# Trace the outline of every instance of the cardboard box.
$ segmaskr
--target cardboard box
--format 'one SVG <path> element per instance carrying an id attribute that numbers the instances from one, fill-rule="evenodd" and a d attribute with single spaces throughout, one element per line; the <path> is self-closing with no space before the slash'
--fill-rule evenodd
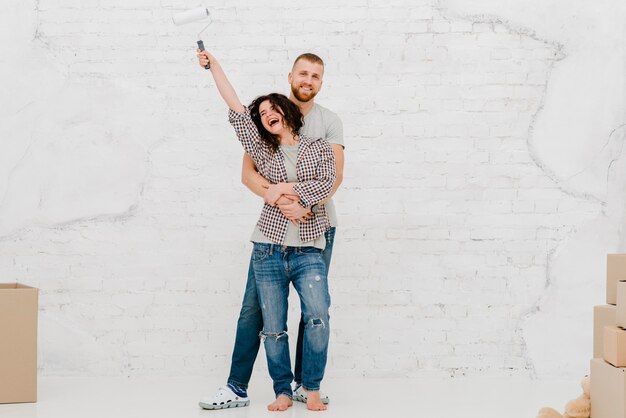
<path id="1" fill-rule="evenodd" d="M 38 309 L 38 289 L 16 283 L 0 284 L 0 403 L 36 402 L 37 398 L 37 331 Z"/>
<path id="2" fill-rule="evenodd" d="M 620 328 L 616 326 L 606 326 L 604 329 L 604 339 L 603 356 L 604 360 L 616 367 L 626 367 L 626 330 Z"/>
<path id="3" fill-rule="evenodd" d="M 626 418 L 626 369 L 614 367 L 601 359 L 595 358 L 591 362 L 591 372 L 590 377 L 591 385 L 590 389 L 591 399 L 591 418 Z"/>
<path id="4" fill-rule="evenodd" d="M 617 294 L 616 298 L 617 302 L 616 319 L 616 325 L 622 328 L 626 328 L 626 281 L 619 281 L 617 284 Z"/>
<path id="5" fill-rule="evenodd" d="M 603 358 L 604 326 L 616 325 L 616 313 L 617 307 L 614 305 L 599 305 L 594 307 L 594 322 L 593 333 L 594 337 L 593 348 L 593 358 Z"/>
<path id="6" fill-rule="evenodd" d="M 607 254 L 607 274 L 606 297 L 607 298 L 606 303 L 615 305 L 617 302 L 616 296 L 617 292 L 617 282 L 621 280 L 626 281 L 626 254 Z"/>

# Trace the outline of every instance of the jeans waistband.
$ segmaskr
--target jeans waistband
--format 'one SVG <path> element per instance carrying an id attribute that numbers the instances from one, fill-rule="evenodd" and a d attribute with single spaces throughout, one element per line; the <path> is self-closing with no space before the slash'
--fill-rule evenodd
<path id="1" fill-rule="evenodd" d="M 312 246 L 302 247 L 286 246 L 278 244 L 260 243 L 254 242 L 254 248 L 267 248 L 271 253 L 275 251 L 283 253 L 290 253 L 288 252 L 296 253 L 309 252 L 312 250 L 318 250 L 321 254 L 322 250 Z"/>

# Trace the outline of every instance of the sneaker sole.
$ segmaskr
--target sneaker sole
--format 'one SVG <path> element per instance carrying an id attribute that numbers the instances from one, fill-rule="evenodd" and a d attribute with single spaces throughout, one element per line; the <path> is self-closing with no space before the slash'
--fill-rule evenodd
<path id="1" fill-rule="evenodd" d="M 305 397 L 293 394 L 293 400 L 299 402 L 303 403 L 307 403 L 307 399 Z M 327 397 L 323 397 L 325 398 L 321 398 L 322 403 L 326 405 L 329 404 L 329 398 Z"/>
<path id="2" fill-rule="evenodd" d="M 199 406 L 204 409 L 207 410 L 217 410 L 233 408 L 250 406 L 249 405 L 250 401 L 236 401 L 228 403 L 219 405 L 210 404 L 206 404 L 201 402 L 199 402 Z"/>

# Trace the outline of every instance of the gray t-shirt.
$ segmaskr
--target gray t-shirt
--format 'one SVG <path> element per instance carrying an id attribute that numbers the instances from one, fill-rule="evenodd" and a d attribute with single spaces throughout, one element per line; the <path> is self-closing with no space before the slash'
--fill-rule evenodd
<path id="1" fill-rule="evenodd" d="M 303 135 L 313 138 L 321 138 L 325 139 L 331 144 L 337 144 L 344 147 L 343 130 L 343 126 L 341 120 L 338 115 L 319 104 L 315 103 L 309 112 L 304 118 L 304 125 L 300 131 Z M 338 224 L 334 201 L 331 199 L 325 203 L 325 207 L 331 226 L 335 228 Z"/>
<path id="2" fill-rule="evenodd" d="M 325 238 L 324 234 L 312 241 L 304 242 L 300 239 L 299 232 L 299 226 L 289 222 L 283 245 L 287 246 L 300 247 L 312 246 L 323 250 L 325 247 Z M 296 165 L 298 149 L 298 145 L 289 146 L 281 145 L 280 150 L 283 154 L 285 167 L 287 175 L 287 182 L 298 182 Z M 254 229 L 251 239 L 252 242 L 268 243 L 272 243 L 272 241 L 265 237 L 257 225 Z"/>

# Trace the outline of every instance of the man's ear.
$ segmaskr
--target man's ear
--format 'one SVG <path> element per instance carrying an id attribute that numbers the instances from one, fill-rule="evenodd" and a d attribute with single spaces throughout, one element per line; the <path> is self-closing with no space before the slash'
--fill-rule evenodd
<path id="1" fill-rule="evenodd" d="M 293 77 L 292 76 L 292 72 L 289 72 L 288 75 L 288 83 L 291 85 Z"/>

